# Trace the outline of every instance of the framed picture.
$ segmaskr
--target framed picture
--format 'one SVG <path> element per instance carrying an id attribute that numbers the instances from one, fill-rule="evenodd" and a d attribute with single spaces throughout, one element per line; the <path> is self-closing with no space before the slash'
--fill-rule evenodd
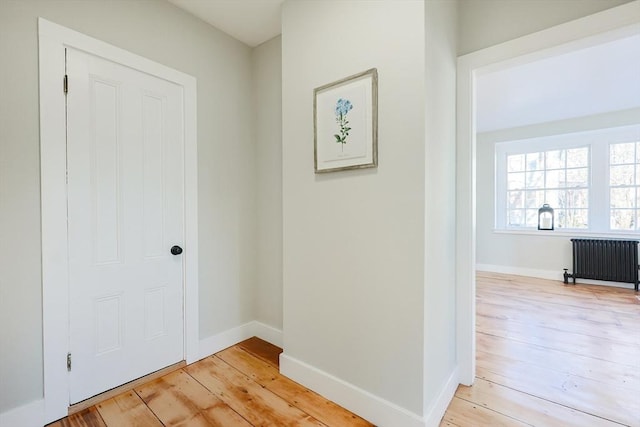
<path id="1" fill-rule="evenodd" d="M 377 71 L 375 68 L 314 89 L 314 159 L 315 173 L 322 173 L 344 170 L 377 167 Z"/>

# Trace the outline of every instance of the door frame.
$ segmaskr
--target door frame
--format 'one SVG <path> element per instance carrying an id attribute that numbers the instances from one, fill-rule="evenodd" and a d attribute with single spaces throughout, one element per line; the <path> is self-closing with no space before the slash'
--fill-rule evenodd
<path id="1" fill-rule="evenodd" d="M 476 288 L 475 274 L 476 268 L 476 132 L 475 77 L 483 72 L 494 71 L 598 44 L 640 32 L 640 1 L 634 1 L 604 11 L 459 57 L 457 68 L 457 161 L 456 165 L 457 195 L 456 234 L 457 338 L 456 342 L 460 384 L 469 385 L 474 383 L 476 364 L 475 360 L 476 350 L 475 342 L 476 310 L 475 296 Z"/>
<path id="2" fill-rule="evenodd" d="M 66 163 L 66 100 L 63 91 L 63 78 L 65 74 L 65 48 L 77 49 L 174 83 L 183 88 L 184 116 L 184 243 L 183 280 L 184 358 L 188 364 L 198 360 L 199 329 L 198 302 L 197 132 L 197 122 L 196 78 L 49 21 L 39 17 L 38 23 L 39 37 L 40 164 L 41 184 L 42 288 L 43 352 L 45 423 L 67 416 L 69 405 L 69 380 L 66 365 L 66 355 L 69 350 L 69 295 Z M 68 89 L 73 90 L 72 80 Z"/>

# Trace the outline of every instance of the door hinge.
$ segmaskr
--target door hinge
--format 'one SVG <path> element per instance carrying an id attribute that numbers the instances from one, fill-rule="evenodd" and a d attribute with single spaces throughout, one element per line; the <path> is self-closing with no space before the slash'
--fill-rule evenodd
<path id="1" fill-rule="evenodd" d="M 68 353 L 67 356 L 67 370 L 70 371 L 71 371 L 72 361 L 71 357 L 71 353 Z"/>
<path id="2" fill-rule="evenodd" d="M 63 79 L 63 90 L 66 95 L 68 92 L 68 77 L 66 74 Z"/>

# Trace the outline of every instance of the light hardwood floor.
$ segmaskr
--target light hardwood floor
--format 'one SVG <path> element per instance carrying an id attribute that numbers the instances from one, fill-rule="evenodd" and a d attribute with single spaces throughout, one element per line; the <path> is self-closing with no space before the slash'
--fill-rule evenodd
<path id="1" fill-rule="evenodd" d="M 561 282 L 524 277 L 478 272 L 477 277 L 477 377 L 473 387 L 460 386 L 446 413 L 441 426 L 556 426 L 561 427 L 640 426 L 640 294 L 630 290 L 613 287 L 581 285 L 565 285 Z"/>
<path id="2" fill-rule="evenodd" d="M 630 290 L 602 286 L 564 285 L 560 282 L 497 274 L 477 273 L 477 378 L 473 387 L 460 386 L 442 421 L 440 426 L 530 426 L 569 427 L 640 426 L 640 294 Z M 110 426 L 309 426 L 373 426 L 368 422 L 280 375 L 277 368 L 279 348 L 254 338 L 52 424 L 51 427 Z"/>
<path id="3" fill-rule="evenodd" d="M 278 357 L 282 349 L 254 337 L 230 348 L 110 399 L 50 425 L 50 427 L 110 427 L 207 426 L 230 427 L 273 426 L 337 426 L 374 427 L 370 423 L 283 376 L 278 373 Z"/>

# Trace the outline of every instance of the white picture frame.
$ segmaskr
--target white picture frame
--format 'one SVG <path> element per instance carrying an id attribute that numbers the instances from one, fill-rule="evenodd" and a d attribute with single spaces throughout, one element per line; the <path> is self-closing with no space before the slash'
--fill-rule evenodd
<path id="1" fill-rule="evenodd" d="M 363 72 L 314 89 L 314 163 L 315 173 L 322 173 L 347 170 L 377 167 L 377 90 L 378 80 L 377 69 L 373 68 Z"/>

